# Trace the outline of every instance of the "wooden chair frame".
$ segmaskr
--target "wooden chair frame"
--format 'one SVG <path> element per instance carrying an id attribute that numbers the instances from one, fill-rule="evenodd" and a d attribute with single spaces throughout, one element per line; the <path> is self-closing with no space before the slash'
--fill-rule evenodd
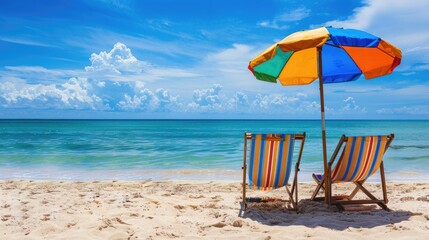
<path id="1" fill-rule="evenodd" d="M 321 180 L 319 180 L 313 175 L 314 179 L 318 184 L 310 200 L 319 201 L 324 200 L 324 197 L 317 197 L 317 195 L 321 189 L 326 190 L 323 186 L 327 179 L 329 186 L 329 191 L 328 195 L 330 198 L 332 205 L 336 205 L 340 210 L 344 210 L 343 205 L 358 204 L 376 204 L 386 211 L 390 211 L 386 204 L 388 203 L 386 184 L 385 178 L 384 165 L 382 160 L 379 169 L 380 174 L 383 196 L 383 200 L 378 199 L 366 189 L 363 185 L 365 183 L 366 179 L 365 180 L 353 182 L 356 186 L 350 195 L 336 196 L 332 196 L 332 186 L 333 182 L 331 177 L 327 178 L 324 174 Z M 340 140 L 328 164 L 328 171 L 327 176 L 331 176 L 332 166 L 344 144 L 347 142 L 348 138 L 347 136 L 343 135 Z M 359 191 L 361 191 L 366 194 L 369 198 L 369 200 L 352 200 Z M 389 147 L 394 138 L 394 134 L 387 135 L 387 140 L 383 156 Z"/>
<path id="2" fill-rule="evenodd" d="M 298 177 L 299 167 L 305 141 L 306 134 L 305 132 L 302 134 L 294 134 L 294 140 L 301 140 L 300 148 L 298 156 L 296 161 L 295 168 L 294 179 L 291 185 L 291 190 L 289 190 L 288 185 L 285 186 L 286 192 L 289 198 L 288 202 L 292 204 L 294 210 L 298 212 Z M 242 168 L 243 172 L 242 195 L 242 210 L 247 210 L 246 195 L 246 189 L 248 185 L 246 182 L 247 178 L 247 149 L 248 141 L 252 139 L 252 133 L 244 133 L 244 143 L 243 164 Z M 295 200 L 294 198 L 295 195 Z"/>

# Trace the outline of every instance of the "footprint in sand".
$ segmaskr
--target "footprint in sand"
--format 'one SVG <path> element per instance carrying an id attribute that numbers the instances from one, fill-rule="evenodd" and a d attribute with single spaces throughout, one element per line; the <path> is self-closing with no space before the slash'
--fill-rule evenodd
<path id="1" fill-rule="evenodd" d="M 125 222 L 121 219 L 118 217 L 115 218 L 116 222 L 117 222 L 121 224 L 129 225 L 131 225 Z"/>
<path id="2" fill-rule="evenodd" d="M 209 215 L 215 218 L 220 218 L 218 217 L 224 216 L 222 214 L 217 211 L 215 211 L 211 210 L 213 211 L 209 213 Z"/>
<path id="3" fill-rule="evenodd" d="M 43 214 L 44 217 L 41 219 L 39 220 L 46 221 L 50 220 L 50 214 Z"/>
<path id="4" fill-rule="evenodd" d="M 175 205 L 174 208 L 181 210 L 185 208 L 185 206 L 181 205 Z"/>
<path id="5" fill-rule="evenodd" d="M 11 217 L 11 215 L 7 214 L 8 215 L 3 215 L 1 219 L 3 221 L 8 221 Z"/>
<path id="6" fill-rule="evenodd" d="M 205 203 L 207 204 L 202 204 L 201 206 L 202 208 L 213 209 L 218 209 L 219 207 L 215 204 L 217 203 Z"/>
<path id="7" fill-rule="evenodd" d="M 429 202 L 429 194 L 428 196 L 420 197 L 417 198 L 417 201 L 420 201 Z"/>
<path id="8" fill-rule="evenodd" d="M 139 214 L 137 213 L 130 213 L 130 216 L 133 217 L 139 217 Z"/>
<path id="9" fill-rule="evenodd" d="M 133 198 L 143 198 L 143 195 L 140 193 L 134 193 L 132 194 Z"/>
<path id="10" fill-rule="evenodd" d="M 194 199 L 204 198 L 206 196 L 202 195 L 190 195 L 187 197 Z"/>
<path id="11" fill-rule="evenodd" d="M 180 236 L 174 233 L 170 233 L 163 231 L 159 232 L 155 233 L 157 234 L 155 235 L 160 236 L 171 238 L 176 238 L 180 237 Z"/>
<path id="12" fill-rule="evenodd" d="M 78 222 L 73 222 L 75 221 L 71 222 L 67 224 L 67 228 L 70 228 L 76 225 L 77 223 Z"/>

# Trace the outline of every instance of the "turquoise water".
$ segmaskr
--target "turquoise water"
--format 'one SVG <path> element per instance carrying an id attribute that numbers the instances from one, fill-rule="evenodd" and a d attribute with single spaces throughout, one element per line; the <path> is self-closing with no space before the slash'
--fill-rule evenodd
<path id="1" fill-rule="evenodd" d="M 316 120 L 192 120 L 0 120 L 0 179 L 69 179 L 73 180 L 120 179 L 126 180 L 151 178 L 156 179 L 200 179 L 223 180 L 240 180 L 243 151 L 243 132 L 266 133 L 299 133 L 305 131 L 307 135 L 301 166 L 300 179 L 306 181 L 310 180 L 310 172 L 320 172 L 323 167 L 321 159 L 321 123 Z M 342 134 L 351 135 L 376 135 L 394 133 L 395 139 L 385 156 L 385 165 L 388 180 L 429 180 L 429 134 L 429 121 L 338 121 L 327 121 L 327 136 L 328 156 L 332 152 Z"/>

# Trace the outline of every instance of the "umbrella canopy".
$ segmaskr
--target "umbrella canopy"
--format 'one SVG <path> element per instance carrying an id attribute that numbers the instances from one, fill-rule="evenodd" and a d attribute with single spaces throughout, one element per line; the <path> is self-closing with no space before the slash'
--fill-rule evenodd
<path id="1" fill-rule="evenodd" d="M 374 35 L 363 31 L 351 29 L 343 29 L 328 27 L 322 27 L 316 29 L 297 32 L 290 35 L 267 49 L 250 61 L 248 68 L 258 80 L 277 83 L 277 79 L 283 85 L 307 85 L 319 78 L 322 131 L 322 138 L 324 169 L 325 176 L 329 176 L 330 171 L 327 161 L 324 103 L 323 84 L 352 81 L 356 80 L 363 74 L 367 80 L 389 74 L 400 64 L 402 57 L 401 51 L 396 47 Z M 330 198 L 329 177 L 327 177 L 325 183 L 325 201 L 330 205 Z"/>
<path id="2" fill-rule="evenodd" d="M 317 29 L 297 32 L 290 35 L 267 49 L 249 63 L 249 68 L 253 73 L 257 79 L 270 82 L 276 82 L 277 78 L 282 85 L 299 85 L 310 84 L 319 77 L 318 68 L 318 57 L 317 48 L 321 49 L 321 60 L 323 63 L 322 73 L 323 83 L 330 83 L 352 81 L 357 79 L 363 74 L 366 79 L 370 79 L 392 73 L 395 67 L 399 65 L 401 61 L 402 55 L 399 49 L 387 42 L 371 34 L 359 30 L 331 28 L 322 27 Z"/>

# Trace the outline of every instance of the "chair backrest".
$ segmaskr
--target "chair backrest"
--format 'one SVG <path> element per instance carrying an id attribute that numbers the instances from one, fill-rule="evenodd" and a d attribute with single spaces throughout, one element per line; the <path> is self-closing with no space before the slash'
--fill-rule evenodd
<path id="1" fill-rule="evenodd" d="M 346 137 L 344 141 L 346 142 L 341 155 L 336 165 L 331 174 L 333 182 L 355 182 L 365 180 L 375 173 L 379 169 L 384 154 L 392 139 L 391 136 L 353 136 L 351 137 Z"/>
<path id="2" fill-rule="evenodd" d="M 248 169 L 249 183 L 250 189 L 268 190 L 281 187 L 287 185 L 289 177 L 290 177 L 293 154 L 295 139 L 294 134 L 251 134 L 251 143 L 249 165 Z"/>

